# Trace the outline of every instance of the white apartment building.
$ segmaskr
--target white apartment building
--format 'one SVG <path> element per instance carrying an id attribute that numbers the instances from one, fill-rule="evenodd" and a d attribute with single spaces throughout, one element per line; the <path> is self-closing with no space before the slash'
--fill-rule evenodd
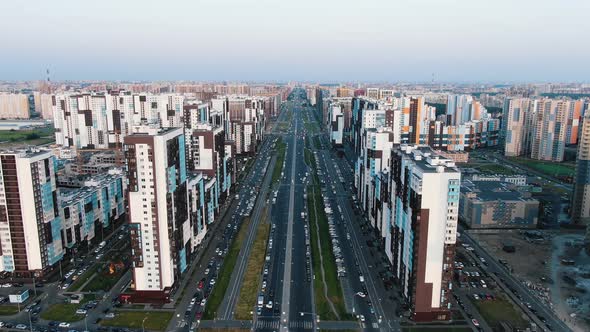
<path id="1" fill-rule="evenodd" d="M 453 267 L 457 230 L 461 174 L 452 161 L 436 155 L 430 147 L 402 145 L 392 151 L 388 192 L 391 200 L 391 223 L 385 241 L 386 252 L 392 263 L 394 275 L 398 281 L 403 295 L 410 304 L 413 320 L 418 321 L 449 320 L 450 316 Z"/>
<path id="2" fill-rule="evenodd" d="M 62 258 L 64 253 L 62 245 L 61 222 L 57 201 L 55 172 L 56 168 L 56 160 L 50 151 L 36 150 L 11 151 L 0 152 L 0 240 L 1 248 L 0 271 L 14 272 L 16 276 L 28 277 L 41 275 Z"/>
<path id="3" fill-rule="evenodd" d="M 66 147 L 85 149 L 101 149 L 112 148 L 118 144 L 122 145 L 124 136 L 131 134 L 132 127 L 142 124 L 152 125 L 166 128 L 183 126 L 182 118 L 184 97 L 180 95 L 170 94 L 153 95 L 149 94 L 133 94 L 125 92 L 113 92 L 107 93 L 60 94 L 54 96 L 53 112 L 54 126 L 56 130 L 56 144 Z"/>

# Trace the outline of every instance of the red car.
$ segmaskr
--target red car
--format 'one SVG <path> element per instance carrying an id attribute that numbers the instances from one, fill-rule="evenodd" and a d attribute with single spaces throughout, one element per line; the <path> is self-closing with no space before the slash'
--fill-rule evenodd
<path id="1" fill-rule="evenodd" d="M 199 320 L 202 318 L 202 312 L 197 312 L 195 316 L 196 319 Z"/>
<path id="2" fill-rule="evenodd" d="M 202 289 L 204 285 L 203 281 L 199 281 L 198 286 L 199 289 Z"/>

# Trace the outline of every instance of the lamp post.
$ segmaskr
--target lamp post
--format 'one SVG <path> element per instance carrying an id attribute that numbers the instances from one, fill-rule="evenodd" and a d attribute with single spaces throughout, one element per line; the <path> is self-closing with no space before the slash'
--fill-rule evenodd
<path id="1" fill-rule="evenodd" d="M 147 317 L 148 319 L 147 314 L 142 321 L 142 332 L 145 332 L 145 322 L 147 319 Z"/>
<path id="2" fill-rule="evenodd" d="M 313 325 L 314 325 L 313 329 L 314 331 L 319 329 L 318 325 L 316 324 L 320 322 L 320 318 L 319 314 L 311 312 L 300 312 L 300 316 L 305 316 L 303 315 L 308 314 L 312 316 Z"/>
<path id="3" fill-rule="evenodd" d="M 29 311 L 28 314 L 29 320 L 30 332 L 33 332 L 32 322 L 31 315 L 31 311 Z"/>
<path id="4" fill-rule="evenodd" d="M 84 318 L 85 327 L 85 331 L 88 331 L 87 319 L 87 315 L 85 315 Z"/>

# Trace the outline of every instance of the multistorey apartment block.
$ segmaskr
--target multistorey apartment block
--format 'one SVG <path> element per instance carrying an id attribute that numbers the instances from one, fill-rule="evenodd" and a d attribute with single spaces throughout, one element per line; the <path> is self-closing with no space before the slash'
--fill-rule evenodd
<path id="1" fill-rule="evenodd" d="M 265 112 L 266 97 L 226 96 L 224 97 L 212 99 L 212 112 L 221 114 L 224 124 L 223 126 L 226 139 L 234 142 L 235 146 L 235 152 L 237 155 L 254 153 L 264 136 L 264 131 L 266 127 Z"/>
<path id="2" fill-rule="evenodd" d="M 64 243 L 62 231 L 62 221 L 57 199 L 57 190 L 55 174 L 56 170 L 56 160 L 49 151 L 29 150 L 30 151 L 0 152 L 0 271 L 14 272 L 16 276 L 29 277 L 41 275 L 46 272 L 64 256 Z"/>
<path id="3" fill-rule="evenodd" d="M 7 119 L 30 119 L 29 108 L 29 100 L 27 95 L 25 94 L 0 93 L 0 118 Z"/>
<path id="4" fill-rule="evenodd" d="M 539 99 L 521 98 L 513 98 L 507 100 L 504 105 L 504 124 L 506 140 L 505 151 L 505 156 L 525 156 L 535 159 L 559 162 L 564 160 L 565 147 L 568 144 L 577 144 L 579 137 L 579 130 L 581 119 L 586 103 L 582 100 L 561 100 L 546 98 Z"/>
<path id="5" fill-rule="evenodd" d="M 184 97 L 180 95 L 170 94 L 153 95 L 149 94 L 133 94 L 126 92 L 111 91 L 106 93 L 60 94 L 53 96 L 53 114 L 56 140 L 56 144 L 66 147 L 81 149 L 102 149 L 111 148 L 122 145 L 124 137 L 130 134 L 133 127 L 142 124 L 148 124 L 163 127 L 182 127 L 183 103 Z"/>
<path id="6" fill-rule="evenodd" d="M 586 225 L 590 224 L 590 114 L 587 114 L 583 119 L 581 131 L 579 135 L 577 156 L 574 186 L 571 208 L 571 215 L 572 223 L 577 224 Z M 590 226 L 586 228 L 590 231 Z"/>
<path id="7" fill-rule="evenodd" d="M 84 241 L 94 241 L 95 243 L 105 235 L 105 229 L 121 218 L 125 212 L 125 202 L 127 183 L 124 171 L 118 168 L 111 168 L 105 173 L 86 177 L 79 187 L 60 190 L 58 198 L 60 213 L 63 222 L 62 227 L 64 234 L 64 243 L 67 248 L 71 248 Z"/>
<path id="8" fill-rule="evenodd" d="M 414 321 L 450 320 L 452 277 L 457 228 L 461 174 L 451 160 L 438 157 L 430 147 L 403 145 L 394 149 L 391 156 L 389 196 L 391 203 L 391 223 L 386 238 L 386 253 L 391 258 L 393 272 L 404 296 L 411 306 Z"/>
<path id="9" fill-rule="evenodd" d="M 355 165 L 355 185 L 357 189 L 357 195 L 362 208 L 368 213 L 369 220 L 376 231 L 385 231 L 385 225 L 387 216 L 384 215 L 383 210 L 384 198 L 382 194 L 383 190 L 387 188 L 387 181 L 383 181 L 388 177 L 385 173 L 389 168 L 389 162 L 390 156 L 395 140 L 393 132 L 385 127 L 381 127 L 377 129 L 371 128 L 366 129 L 362 138 L 361 147 L 362 151 Z"/>
<path id="10" fill-rule="evenodd" d="M 332 103 L 329 107 L 329 117 L 330 121 L 329 125 L 330 131 L 329 130 L 330 136 L 330 141 L 333 146 L 342 146 L 343 142 L 344 130 L 344 116 L 342 112 L 342 105 L 336 103 Z"/>
<path id="11" fill-rule="evenodd" d="M 228 196 L 233 182 L 234 166 L 233 160 L 231 157 L 231 152 L 226 151 L 225 133 L 222 126 L 213 126 L 207 123 L 199 123 L 192 126 L 192 130 L 186 132 L 186 146 L 188 165 L 189 170 L 195 172 L 201 172 L 211 178 L 216 178 L 217 191 L 221 194 L 220 200 Z"/>
<path id="12" fill-rule="evenodd" d="M 218 208 L 218 198 L 219 194 L 216 190 L 215 178 L 206 178 L 203 174 L 191 175 L 187 170 L 186 146 L 183 128 L 163 128 L 142 126 L 134 128 L 134 133 L 124 138 L 128 176 L 129 205 L 128 214 L 130 226 L 133 267 L 133 280 L 134 298 L 138 301 L 147 301 L 164 302 L 168 300 L 169 293 L 188 266 L 209 224 L 214 220 L 214 216 Z"/>

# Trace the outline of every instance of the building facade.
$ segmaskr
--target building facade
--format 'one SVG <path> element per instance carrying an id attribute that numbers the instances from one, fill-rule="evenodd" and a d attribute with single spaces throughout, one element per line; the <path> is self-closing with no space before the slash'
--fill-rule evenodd
<path id="1" fill-rule="evenodd" d="M 386 252 L 391 261 L 394 275 L 398 281 L 403 295 L 410 305 L 414 321 L 450 320 L 452 276 L 457 230 L 460 184 L 461 175 L 451 160 L 439 157 L 430 147 L 403 145 L 394 149 L 391 159 L 390 176 L 391 223 L 386 238 Z"/>
<path id="2" fill-rule="evenodd" d="M 590 114 L 587 114 L 583 119 L 578 141 L 578 146 L 573 194 L 571 208 L 571 215 L 572 223 L 577 224 L 586 225 L 590 224 Z"/>
<path id="3" fill-rule="evenodd" d="M 50 151 L 34 150 L 27 151 L 6 152 L 0 153 L 0 238 L 1 248 L 0 271 L 14 272 L 16 276 L 29 277 L 42 275 L 46 272 L 55 264 L 60 261 L 64 254 L 62 227 L 62 221 L 57 199 L 56 170 L 56 160 Z"/>

